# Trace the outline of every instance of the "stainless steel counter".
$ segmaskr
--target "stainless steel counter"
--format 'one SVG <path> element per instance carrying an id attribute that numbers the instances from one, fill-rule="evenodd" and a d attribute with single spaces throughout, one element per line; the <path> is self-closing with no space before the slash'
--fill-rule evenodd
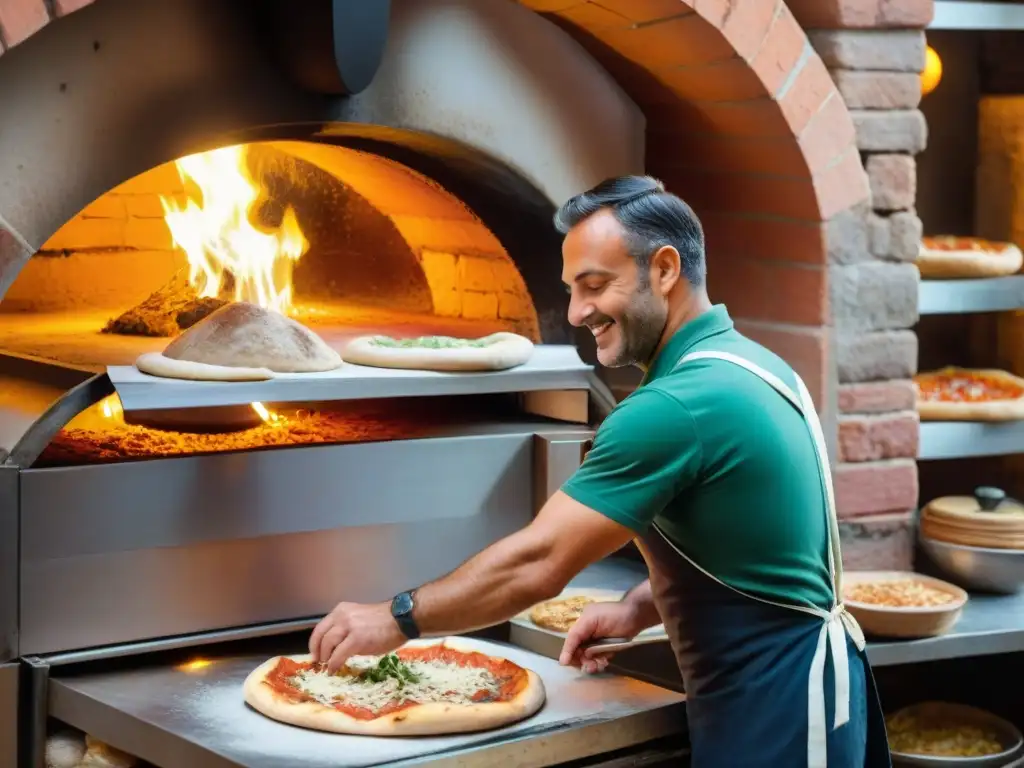
<path id="1" fill-rule="evenodd" d="M 245 676 L 268 657 L 265 653 L 214 658 L 207 666 L 154 666 L 71 676 L 51 675 L 49 686 L 50 715 L 164 768 L 299 768 L 388 765 L 403 766 L 428 761 L 435 766 L 546 766 L 633 746 L 658 738 L 683 733 L 685 726 L 684 699 L 680 694 L 615 675 L 589 676 L 518 648 L 488 641 L 477 642 L 538 673 L 546 685 L 547 703 L 537 715 L 517 725 L 489 732 L 449 737 L 394 739 L 346 736 L 304 730 L 270 720 L 245 705 L 241 691 Z M 296 654 L 304 649 L 296 647 L 282 650 Z"/>
<path id="2" fill-rule="evenodd" d="M 950 633 L 940 637 L 908 641 L 868 642 L 868 656 L 873 666 L 887 666 L 946 659 L 971 657 L 1024 651 L 1024 593 L 1011 596 L 972 594 L 958 622 Z"/>
<path id="3" fill-rule="evenodd" d="M 887 666 L 946 659 L 1019 652 L 1024 652 L 1024 593 L 1009 596 L 972 593 L 960 619 L 951 632 L 943 636 L 919 640 L 869 641 L 867 653 L 873 666 Z M 600 587 L 608 589 L 628 589 L 646 578 L 645 565 L 618 558 L 610 558 L 587 569 L 570 584 L 574 587 Z M 641 648 L 631 653 L 642 653 Z"/>

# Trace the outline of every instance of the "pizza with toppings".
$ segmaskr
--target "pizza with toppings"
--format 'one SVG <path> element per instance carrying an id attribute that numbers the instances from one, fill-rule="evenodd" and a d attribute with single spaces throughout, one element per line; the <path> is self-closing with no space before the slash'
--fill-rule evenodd
<path id="1" fill-rule="evenodd" d="M 542 628 L 556 632 L 567 633 L 581 616 L 586 606 L 599 602 L 613 602 L 619 598 L 606 597 L 602 598 L 596 596 L 580 594 L 547 601 L 534 606 L 529 613 L 530 621 Z"/>
<path id="2" fill-rule="evenodd" d="M 245 702 L 269 718 L 301 727 L 337 733 L 380 736 L 421 736 L 479 731 L 508 725 L 534 715 L 545 703 L 545 689 L 538 675 L 507 659 L 483 653 L 456 637 L 437 641 L 409 643 L 390 655 L 352 657 L 338 673 L 330 676 L 324 666 L 312 663 L 308 655 L 274 657 L 255 669 L 244 682 Z"/>
<path id="3" fill-rule="evenodd" d="M 914 377 L 917 400 L 917 409 L 921 419 L 928 421 L 1008 421 L 1024 419 L 1024 380 L 1005 371 L 948 367 L 937 371 L 919 374 Z"/>
<path id="4" fill-rule="evenodd" d="M 916 263 L 923 278 L 979 278 L 1011 275 L 1019 271 L 1024 261 L 1020 248 L 1013 243 L 992 241 L 981 238 L 949 236 L 923 237 Z"/>
<path id="5" fill-rule="evenodd" d="M 502 370 L 525 364 L 532 356 L 535 345 L 528 339 L 515 333 L 499 332 L 481 338 L 469 339 L 441 336 L 426 336 L 415 338 L 394 338 L 386 336 L 367 336 L 354 339 L 345 348 L 343 355 L 346 362 L 367 366 L 442 371 L 491 371 Z"/>

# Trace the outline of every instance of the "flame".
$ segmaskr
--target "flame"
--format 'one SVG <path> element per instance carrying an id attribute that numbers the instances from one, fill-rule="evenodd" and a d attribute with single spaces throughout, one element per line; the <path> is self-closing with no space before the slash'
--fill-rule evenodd
<path id="1" fill-rule="evenodd" d="M 251 224 L 249 215 L 260 195 L 260 186 L 252 177 L 248 169 L 245 145 L 235 145 L 180 158 L 175 163 L 183 184 L 194 183 L 202 194 L 202 205 L 189 198 L 182 207 L 175 199 L 161 196 L 165 217 L 175 245 L 185 251 L 189 264 L 191 284 L 202 297 L 215 297 L 227 294 L 236 301 L 245 301 L 283 313 L 290 311 L 292 300 L 292 269 L 309 247 L 291 207 L 285 209 L 281 224 L 276 232 L 261 231 Z M 229 278 L 233 281 L 233 294 L 225 284 Z"/>
<path id="2" fill-rule="evenodd" d="M 99 411 L 105 419 L 123 421 L 123 406 L 116 392 L 106 397 L 98 403 Z"/>
<path id="3" fill-rule="evenodd" d="M 263 422 L 269 425 L 281 424 L 285 421 L 284 417 L 279 414 L 269 410 L 260 402 L 251 402 L 251 407 L 259 416 Z"/>

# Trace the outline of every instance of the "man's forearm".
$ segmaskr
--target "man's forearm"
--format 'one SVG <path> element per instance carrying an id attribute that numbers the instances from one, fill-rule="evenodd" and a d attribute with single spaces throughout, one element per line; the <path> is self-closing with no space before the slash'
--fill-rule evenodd
<path id="1" fill-rule="evenodd" d="M 623 602 L 629 604 L 635 612 L 639 627 L 643 629 L 660 624 L 662 620 L 654 602 L 650 580 L 648 579 L 630 590 L 623 598 Z"/>
<path id="2" fill-rule="evenodd" d="M 566 586 L 562 582 L 572 575 L 562 576 L 551 567 L 550 554 L 545 546 L 534 539 L 526 529 L 491 546 L 446 576 L 416 590 L 414 616 L 423 636 L 436 636 L 470 631 L 501 623 L 537 602 L 556 596 Z"/>

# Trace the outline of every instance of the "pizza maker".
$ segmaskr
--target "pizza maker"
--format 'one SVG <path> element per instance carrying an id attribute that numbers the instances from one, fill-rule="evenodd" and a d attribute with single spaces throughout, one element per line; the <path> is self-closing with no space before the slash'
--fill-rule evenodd
<path id="1" fill-rule="evenodd" d="M 41 768 L 46 740 L 56 722 L 73 727 L 159 768 L 279 768 L 348 765 L 601 765 L 625 752 L 679 759 L 686 751 L 684 700 L 670 654 L 650 666 L 590 677 L 517 640 L 508 624 L 480 633 L 493 649 L 541 675 L 548 701 L 536 716 L 498 731 L 428 738 L 382 739 L 316 733 L 276 723 L 245 706 L 240 688 L 247 673 L 274 654 L 303 652 L 312 626 L 339 600 L 376 601 L 442 575 L 494 541 L 524 526 L 583 459 L 596 424 L 615 400 L 572 345 L 539 344 L 530 363 L 504 372 L 453 374 L 346 366 L 331 375 L 284 376 L 263 382 L 212 383 L 154 379 L 114 365 L 99 372 L 6 355 L 0 357 L 2 387 L 27 392 L 20 411 L 0 411 L 0 434 L 7 449 L 0 476 L 0 700 L 19 713 L 23 766 Z M 370 401 L 422 405 L 436 415 L 429 429 L 410 424 L 410 438 L 292 446 L 95 460 L 96 452 L 43 462 L 86 418 L 101 419 L 115 400 L 128 424 L 244 427 L 236 416 L 260 402 L 268 412 L 327 411 Z M 581 573 L 574 586 L 626 591 L 645 577 L 640 561 L 619 555 Z"/>

